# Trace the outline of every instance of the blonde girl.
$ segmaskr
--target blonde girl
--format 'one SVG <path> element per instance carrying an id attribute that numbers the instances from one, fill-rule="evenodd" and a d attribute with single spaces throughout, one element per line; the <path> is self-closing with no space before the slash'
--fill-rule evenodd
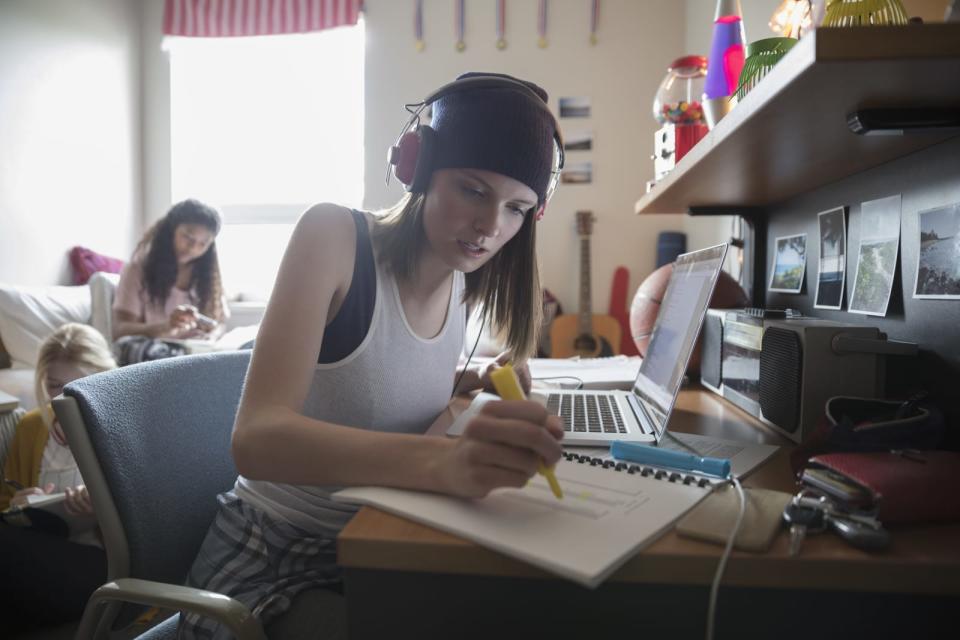
<path id="1" fill-rule="evenodd" d="M 83 377 L 116 367 L 108 344 L 101 334 L 87 324 L 70 323 L 60 327 L 41 344 L 35 378 L 38 408 L 25 414 L 19 421 L 3 468 L 5 481 L 0 491 L 0 510 L 23 508 L 29 496 L 64 492 L 66 512 L 77 517 L 94 517 L 93 507 L 63 431 L 50 405 L 51 400 L 60 394 L 66 384 Z M 96 531 L 89 531 L 69 538 L 58 532 L 26 528 L 0 523 L 0 575 L 6 576 L 0 582 L 0 617 L 6 630 L 24 630 L 78 619 L 91 592 L 106 580 L 106 561 Z"/>

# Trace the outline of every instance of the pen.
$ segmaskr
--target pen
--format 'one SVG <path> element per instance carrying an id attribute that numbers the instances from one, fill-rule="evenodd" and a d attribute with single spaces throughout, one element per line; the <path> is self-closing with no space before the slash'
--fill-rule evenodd
<path id="1" fill-rule="evenodd" d="M 9 479 L 4 479 L 4 482 L 13 488 L 18 491 L 25 489 L 25 487 L 17 481 Z"/>
<path id="2" fill-rule="evenodd" d="M 490 373 L 490 378 L 500 397 L 506 400 L 526 400 L 525 396 L 512 366 L 509 363 Z M 538 467 L 538 472 L 546 478 L 553 493 L 557 499 L 563 499 L 563 493 L 552 468 L 547 468 L 541 460 Z"/>
<path id="3" fill-rule="evenodd" d="M 688 470 L 723 478 L 729 477 L 731 470 L 730 461 L 726 459 L 707 457 L 700 457 L 689 453 L 674 451 L 639 443 L 616 441 L 611 446 L 610 451 L 614 458 L 661 467 L 667 467 L 680 470 Z"/>

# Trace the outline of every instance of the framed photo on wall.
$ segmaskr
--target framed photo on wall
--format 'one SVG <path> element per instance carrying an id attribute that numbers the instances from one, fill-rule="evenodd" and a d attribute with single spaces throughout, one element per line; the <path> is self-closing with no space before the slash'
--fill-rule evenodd
<path id="1" fill-rule="evenodd" d="M 861 207 L 860 225 L 861 229 L 857 261 L 857 269 L 850 298 L 849 311 L 871 315 L 885 316 L 893 287 L 899 248 L 901 212 L 901 194 L 890 197 L 864 202 Z"/>
<path id="2" fill-rule="evenodd" d="M 919 212 L 918 217 L 919 239 L 918 259 L 913 298 L 949 299 L 960 300 L 960 202 L 947 206 Z"/>
<path id="3" fill-rule="evenodd" d="M 806 260 L 806 234 L 798 234 L 790 236 L 776 237 L 774 255 L 770 281 L 768 291 L 788 293 L 800 293 L 804 280 Z"/>
<path id="4" fill-rule="evenodd" d="M 842 309 L 845 280 L 846 260 L 846 222 L 845 207 L 837 207 L 818 214 L 820 250 L 815 308 Z"/>

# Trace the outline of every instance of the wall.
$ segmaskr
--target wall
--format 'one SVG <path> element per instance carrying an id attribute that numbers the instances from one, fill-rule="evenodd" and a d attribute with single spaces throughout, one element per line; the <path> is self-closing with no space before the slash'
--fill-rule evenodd
<path id="1" fill-rule="evenodd" d="M 766 292 L 766 304 L 772 307 L 794 307 L 806 314 L 840 322 L 877 327 L 892 339 L 916 342 L 922 350 L 918 358 L 890 358 L 887 368 L 888 392 L 894 397 L 902 397 L 921 388 L 929 390 L 951 415 L 955 424 L 960 424 L 960 400 L 957 396 L 957 381 L 960 377 L 960 303 L 955 300 L 913 298 L 917 272 L 920 240 L 918 212 L 960 202 L 960 161 L 960 137 L 945 142 L 825 186 L 770 208 L 767 212 L 766 256 L 773 256 L 776 237 L 807 233 L 807 267 L 801 294 Z M 847 312 L 857 269 L 859 245 L 862 232 L 861 216 L 862 202 L 901 194 L 901 234 L 896 273 L 886 315 L 879 317 Z M 845 297 L 842 311 L 814 309 L 820 251 L 817 213 L 838 206 L 848 206 Z M 960 447 L 960 433 L 951 433 L 955 445 Z M 770 266 L 764 267 L 768 279 Z"/>
<path id="2" fill-rule="evenodd" d="M 403 193 L 394 180 L 389 188 L 384 185 L 386 149 L 394 142 L 406 119 L 403 103 L 414 102 L 466 70 L 503 72 L 534 80 L 547 90 L 556 113 L 558 96 L 589 96 L 592 100 L 592 118 L 560 120 L 567 133 L 590 129 L 595 133 L 594 150 L 568 153 L 568 162 L 592 160 L 595 169 L 593 185 L 561 185 L 538 229 L 542 278 L 546 287 L 558 295 L 565 310 L 574 313 L 578 307 L 579 275 L 579 247 L 574 215 L 578 209 L 592 209 L 597 217 L 592 238 L 592 293 L 594 312 L 607 313 L 612 272 L 619 265 L 628 266 L 631 276 L 630 294 L 655 266 L 656 237 L 659 231 L 683 229 L 682 216 L 636 216 L 632 208 L 653 173 L 651 157 L 656 124 L 650 113 L 654 94 L 669 62 L 682 52 L 685 35 L 684 4 L 669 0 L 608 0 L 602 3 L 597 46 L 589 45 L 589 2 L 561 0 L 549 4 L 549 48 L 536 47 L 537 2 L 507 2 L 507 49 L 495 49 L 495 3 L 467 2 L 466 50 L 458 54 L 454 48 L 454 2 L 424 2 L 425 52 L 415 52 L 412 29 L 413 3 L 390 0 L 366 0 L 367 52 L 365 87 L 365 207 L 387 207 Z"/>
<path id="3" fill-rule="evenodd" d="M 80 3 L 70 0 L 4 0 L 0 5 L 0 281 L 22 284 L 52 284 L 69 282 L 67 250 L 77 244 L 123 258 L 132 250 L 140 208 L 139 79 L 138 6 L 122 0 L 90 0 Z"/>
<path id="4" fill-rule="evenodd" d="M 142 219 L 137 221 L 139 232 L 164 215 L 172 204 L 171 171 L 170 71 L 169 55 L 162 49 L 163 35 L 162 30 L 164 7 L 163 0 L 136 0 L 141 6 L 141 19 L 138 31 L 141 49 L 139 94 L 141 99 L 143 124 L 140 134 L 142 143 L 143 203 Z"/>

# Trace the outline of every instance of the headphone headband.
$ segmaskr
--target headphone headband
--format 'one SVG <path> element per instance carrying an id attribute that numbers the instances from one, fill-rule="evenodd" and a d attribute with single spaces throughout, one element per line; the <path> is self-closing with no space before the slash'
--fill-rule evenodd
<path id="1" fill-rule="evenodd" d="M 450 94 L 462 91 L 475 90 L 501 89 L 518 91 L 525 94 L 533 100 L 549 118 L 555 132 L 559 133 L 559 128 L 555 117 L 542 97 L 530 87 L 522 82 L 510 78 L 492 75 L 477 75 L 453 81 L 439 88 L 427 96 L 418 106 L 425 107 Z"/>
<path id="2" fill-rule="evenodd" d="M 564 167 L 565 159 L 563 140 L 556 118 L 542 96 L 525 83 L 507 76 L 492 74 L 484 75 L 478 74 L 455 80 L 444 85 L 427 95 L 421 102 L 407 104 L 406 108 L 412 114 L 388 154 L 387 184 L 389 180 L 392 166 L 397 166 L 394 171 L 399 179 L 407 185 L 408 190 L 415 191 L 426 189 L 424 182 L 429 176 L 421 169 L 422 165 L 418 160 L 422 150 L 419 142 L 401 143 L 419 130 L 431 128 L 420 126 L 420 115 L 426 107 L 451 94 L 472 90 L 509 90 L 524 94 L 547 116 L 553 128 L 554 150 L 554 158 L 551 169 L 551 177 L 544 202 L 550 199 L 559 181 L 560 170 Z M 412 157 L 412 161 L 400 162 L 405 157 Z M 537 218 L 542 217 L 543 207 L 541 206 Z M 409 178 L 401 177 L 401 173 Z"/>

